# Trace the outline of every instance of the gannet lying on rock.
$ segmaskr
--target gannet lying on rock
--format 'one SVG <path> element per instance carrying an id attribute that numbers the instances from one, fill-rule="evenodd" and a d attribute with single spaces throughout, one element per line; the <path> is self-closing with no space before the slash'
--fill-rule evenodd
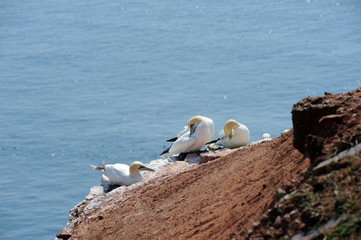
<path id="1" fill-rule="evenodd" d="M 270 134 L 269 133 L 265 133 L 262 135 L 262 139 L 271 140 L 272 139 Z"/>
<path id="2" fill-rule="evenodd" d="M 265 133 L 262 135 L 262 139 L 251 143 L 250 145 L 260 144 L 261 143 L 272 140 L 271 135 L 269 133 Z"/>
<path id="3" fill-rule="evenodd" d="M 232 119 L 229 119 L 225 124 L 223 129 L 219 132 L 218 139 L 210 142 L 207 144 L 214 143 L 218 146 L 228 148 L 236 148 L 247 145 L 250 139 L 250 133 L 248 128 L 244 125 Z"/>
<path id="4" fill-rule="evenodd" d="M 106 179 L 110 181 L 109 185 L 120 185 L 129 186 L 135 183 L 139 182 L 143 180 L 143 177 L 140 171 L 155 171 L 152 169 L 147 167 L 139 161 L 134 161 L 129 167 L 128 165 L 119 163 L 115 164 L 108 164 L 105 162 L 103 162 L 103 167 L 98 167 L 91 165 L 90 166 L 95 170 L 102 172 L 103 174 L 100 179 Z"/>
<path id="5" fill-rule="evenodd" d="M 174 142 L 170 147 L 163 151 L 162 156 L 170 154 L 180 153 L 180 160 L 183 160 L 187 153 L 195 152 L 199 150 L 213 137 L 215 130 L 213 120 L 209 118 L 201 116 L 194 116 L 188 120 L 187 126 L 174 138 L 167 140 L 169 142 Z"/>
<path id="6" fill-rule="evenodd" d="M 290 131 L 288 130 L 290 129 L 286 129 L 281 133 L 281 137 L 282 136 Z"/>

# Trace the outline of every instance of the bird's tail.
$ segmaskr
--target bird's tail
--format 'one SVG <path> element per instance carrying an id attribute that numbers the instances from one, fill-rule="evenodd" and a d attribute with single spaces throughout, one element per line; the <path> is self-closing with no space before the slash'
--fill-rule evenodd
<path id="1" fill-rule="evenodd" d="M 215 143 L 219 140 L 220 140 L 219 137 L 218 139 L 207 142 L 206 145 L 210 144 Z"/>
<path id="2" fill-rule="evenodd" d="M 166 142 L 175 142 L 178 138 L 179 137 L 176 137 L 166 140 Z"/>
<path id="3" fill-rule="evenodd" d="M 166 149 L 159 155 L 161 156 L 165 156 L 169 154 L 169 151 L 171 147 L 170 147 Z"/>
<path id="4" fill-rule="evenodd" d="M 99 171 L 103 171 L 105 167 L 107 164 L 104 160 L 102 164 L 104 165 L 102 167 L 98 167 L 90 164 L 90 165 L 94 170 Z"/>

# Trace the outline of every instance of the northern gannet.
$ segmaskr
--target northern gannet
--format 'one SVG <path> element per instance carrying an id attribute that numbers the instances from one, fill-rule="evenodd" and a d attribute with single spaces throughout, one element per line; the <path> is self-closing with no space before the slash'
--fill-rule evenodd
<path id="1" fill-rule="evenodd" d="M 122 185 L 129 186 L 135 183 L 139 182 L 143 180 L 143 177 L 140 171 L 155 171 L 152 169 L 147 167 L 139 161 L 134 161 L 129 167 L 128 165 L 119 163 L 115 164 L 108 164 L 104 162 L 103 163 L 103 167 L 98 167 L 91 165 L 90 166 L 95 170 L 102 172 L 109 180 L 111 185 Z"/>
<path id="2" fill-rule="evenodd" d="M 271 135 L 269 133 L 265 133 L 262 135 L 262 139 L 271 139 Z"/>
<path id="3" fill-rule="evenodd" d="M 187 126 L 174 138 L 167 140 L 169 142 L 174 142 L 170 147 L 163 151 L 162 156 L 170 154 L 179 153 L 184 154 L 198 151 L 213 137 L 215 130 L 213 120 L 209 118 L 201 116 L 194 116 L 188 120 Z"/>
<path id="4" fill-rule="evenodd" d="M 225 124 L 223 129 L 219 132 L 218 139 L 214 141 L 213 141 L 209 143 L 215 142 L 217 146 L 222 146 L 226 148 L 236 148 L 247 145 L 250 139 L 250 133 L 248 128 L 244 125 L 232 119 L 230 119 Z"/>

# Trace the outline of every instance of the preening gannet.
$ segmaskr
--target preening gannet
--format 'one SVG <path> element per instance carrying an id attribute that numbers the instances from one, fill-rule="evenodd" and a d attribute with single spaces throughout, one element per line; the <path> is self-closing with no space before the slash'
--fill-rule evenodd
<path id="1" fill-rule="evenodd" d="M 119 164 L 121 163 L 113 164 L 108 164 L 104 162 L 103 163 L 103 167 L 98 167 L 91 165 L 90 166 L 95 170 L 102 172 L 109 180 L 111 185 L 122 185 L 129 186 L 132 184 L 139 182 L 143 180 L 143 177 L 140 171 L 155 171 L 152 169 L 147 167 L 139 161 L 135 161 L 129 166 L 125 164 Z"/>
<path id="2" fill-rule="evenodd" d="M 247 145 L 250 139 L 250 133 L 248 128 L 244 125 L 232 119 L 231 119 L 226 122 L 223 129 L 219 132 L 219 134 L 216 143 L 218 146 L 222 146 L 226 148 L 236 148 Z"/>
<path id="3" fill-rule="evenodd" d="M 195 152 L 199 150 L 213 137 L 215 130 L 213 120 L 209 118 L 201 116 L 194 116 L 188 120 L 187 126 L 178 134 L 176 138 L 169 139 L 168 141 L 175 142 L 171 146 L 162 153 L 161 156 L 177 153 L 186 153 Z"/>

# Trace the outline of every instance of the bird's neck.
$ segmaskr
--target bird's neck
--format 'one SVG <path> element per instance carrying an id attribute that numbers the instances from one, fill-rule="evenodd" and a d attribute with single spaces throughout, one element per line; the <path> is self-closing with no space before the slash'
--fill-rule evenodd
<path id="1" fill-rule="evenodd" d="M 132 178 L 139 176 L 140 174 L 140 172 L 139 171 L 130 169 L 129 176 L 134 177 Z"/>

